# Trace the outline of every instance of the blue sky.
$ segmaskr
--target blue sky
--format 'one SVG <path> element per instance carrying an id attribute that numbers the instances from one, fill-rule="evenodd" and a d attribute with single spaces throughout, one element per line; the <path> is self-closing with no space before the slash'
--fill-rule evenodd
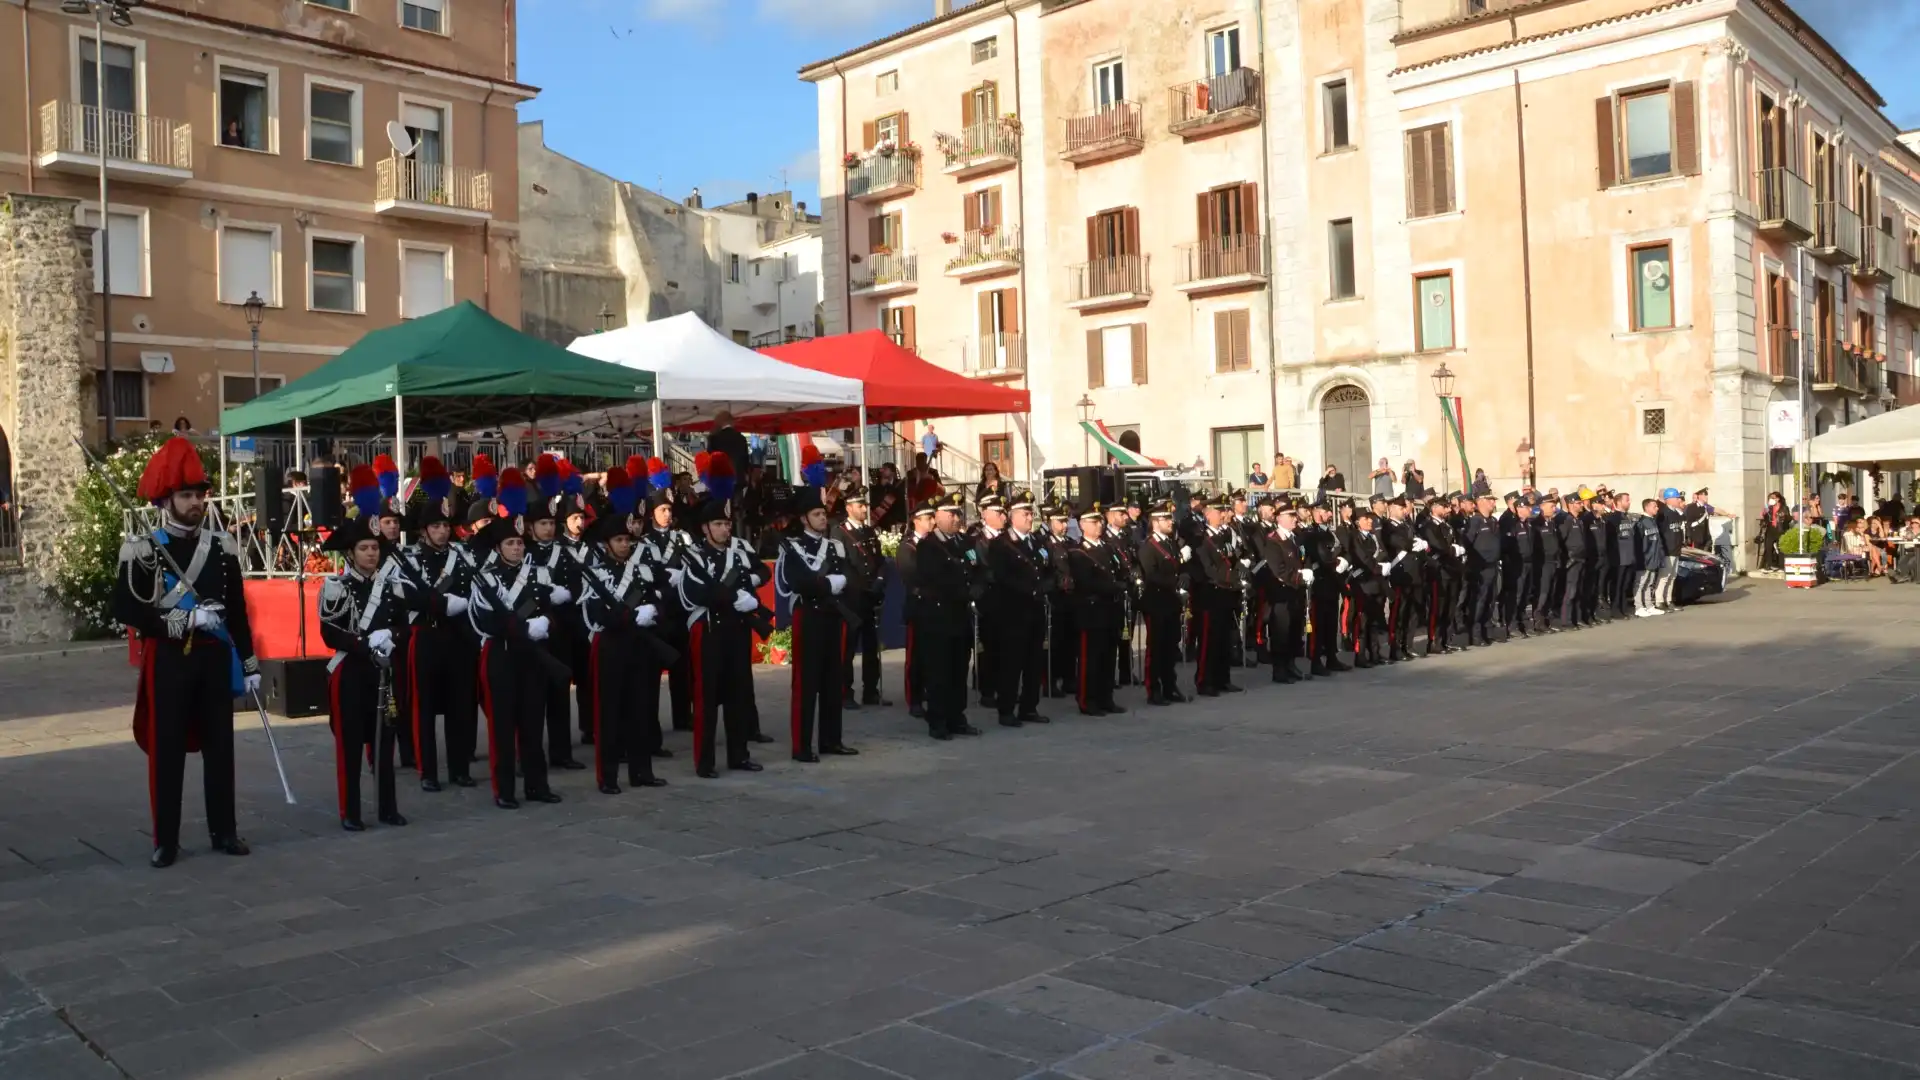
<path id="1" fill-rule="evenodd" d="M 780 189 L 783 169 L 797 197 L 818 211 L 817 106 L 813 87 L 796 79 L 798 68 L 932 16 L 933 0 L 522 0 L 519 11 L 520 78 L 543 88 L 540 97 L 521 109 L 522 120 L 545 119 L 548 146 L 610 174 L 682 198 L 698 185 L 709 204 Z M 1889 101 L 1889 115 L 1904 128 L 1920 128 L 1920 77 L 1913 72 L 1912 49 L 1920 37 L 1920 0 L 1791 0 L 1800 11 L 1855 64 Z M 1132 0 L 1145 6 L 1167 0 Z"/>

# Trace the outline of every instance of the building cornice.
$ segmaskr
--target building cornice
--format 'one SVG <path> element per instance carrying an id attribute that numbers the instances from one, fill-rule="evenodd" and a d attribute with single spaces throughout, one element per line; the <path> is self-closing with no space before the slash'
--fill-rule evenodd
<path id="1" fill-rule="evenodd" d="M 802 81 L 813 82 L 830 77 L 846 67 L 870 62 L 944 36 L 1049 0 L 980 0 L 967 6 L 908 27 L 845 52 L 802 67 L 798 74 Z"/>

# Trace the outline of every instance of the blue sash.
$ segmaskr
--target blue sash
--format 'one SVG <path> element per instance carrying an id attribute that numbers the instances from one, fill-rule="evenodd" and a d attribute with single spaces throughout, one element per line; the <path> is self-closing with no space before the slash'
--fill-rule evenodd
<path id="1" fill-rule="evenodd" d="M 241 697 L 245 692 L 245 679 L 241 662 L 224 621 L 211 631 L 202 631 L 221 641 L 227 648 L 230 664 L 230 684 L 232 697 Z M 172 591 L 178 584 L 180 578 L 163 564 L 160 571 L 163 585 L 163 595 Z M 181 597 L 175 608 L 190 612 L 196 605 L 196 594 L 188 593 Z M 156 529 L 152 535 L 157 544 L 166 545 L 170 538 L 164 529 Z"/>

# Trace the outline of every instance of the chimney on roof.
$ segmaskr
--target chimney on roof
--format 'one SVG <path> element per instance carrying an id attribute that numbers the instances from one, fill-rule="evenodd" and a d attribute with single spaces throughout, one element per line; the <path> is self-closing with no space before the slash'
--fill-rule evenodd
<path id="1" fill-rule="evenodd" d="M 953 0 L 934 0 L 934 14 L 936 18 L 948 15 L 953 11 Z"/>
<path id="2" fill-rule="evenodd" d="M 691 208 L 699 209 L 703 208 L 703 203 L 701 194 L 699 188 L 695 187 L 692 191 L 691 195 L 685 200 L 685 205 Z"/>
<path id="3" fill-rule="evenodd" d="M 749 214 L 757 214 L 759 197 L 757 193 L 753 192 L 748 192 L 746 196 L 746 200 L 749 206 Z"/>

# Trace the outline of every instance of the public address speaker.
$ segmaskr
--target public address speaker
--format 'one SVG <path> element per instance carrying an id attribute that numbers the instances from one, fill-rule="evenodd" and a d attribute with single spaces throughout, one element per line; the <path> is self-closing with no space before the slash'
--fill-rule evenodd
<path id="1" fill-rule="evenodd" d="M 341 491 L 341 470 L 335 466 L 316 466 L 309 472 L 309 507 L 313 524 L 316 528 L 335 529 L 343 523 L 343 511 Z"/>

